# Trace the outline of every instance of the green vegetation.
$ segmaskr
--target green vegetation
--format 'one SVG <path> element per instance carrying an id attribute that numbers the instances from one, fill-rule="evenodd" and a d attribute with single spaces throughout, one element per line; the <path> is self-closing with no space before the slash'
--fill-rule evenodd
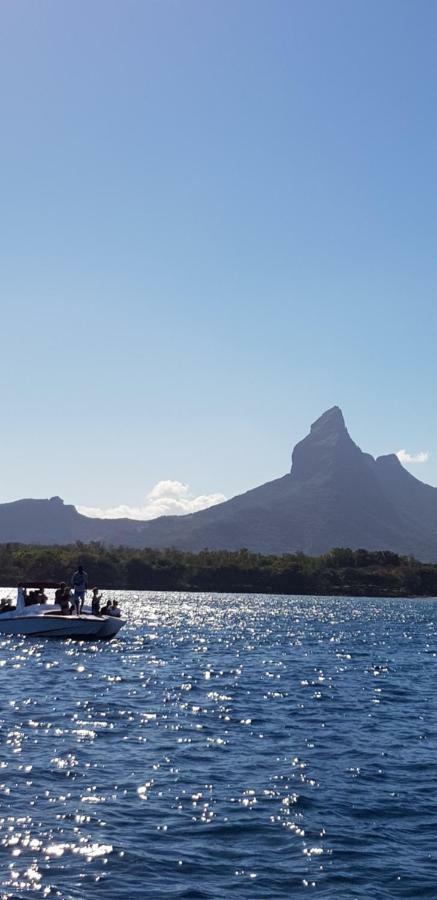
<path id="1" fill-rule="evenodd" d="M 98 543 L 84 544 L 79 543 L 68 546 L 50 546 L 11 544 L 0 544 L 0 586 L 14 586 L 20 581 L 35 581 L 39 579 L 48 581 L 69 580 L 78 563 L 82 563 L 89 575 L 90 584 L 103 588 L 142 590 L 166 590 L 369 596 L 437 596 L 437 565 L 420 563 L 411 557 L 401 557 L 389 551 L 368 551 L 337 548 L 322 556 L 312 557 L 299 553 L 277 556 L 252 553 L 244 549 L 236 552 L 205 550 L 197 554 L 173 550 L 133 549 L 121 547 L 108 547 Z"/>

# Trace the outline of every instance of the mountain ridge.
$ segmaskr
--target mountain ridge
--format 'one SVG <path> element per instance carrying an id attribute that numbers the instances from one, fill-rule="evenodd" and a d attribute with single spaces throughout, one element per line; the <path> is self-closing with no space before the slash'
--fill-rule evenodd
<path id="1" fill-rule="evenodd" d="M 255 552 L 272 553 L 302 552 L 318 555 L 338 546 L 371 550 L 384 549 L 430 561 L 437 560 L 437 489 L 420 481 L 404 469 L 394 453 L 375 457 L 362 451 L 349 435 L 341 409 L 333 405 L 312 424 L 309 433 L 293 448 L 291 469 L 289 473 L 209 508 L 180 516 L 163 516 L 153 520 L 109 519 L 89 518 L 56 496 L 48 500 L 26 499 L 0 504 L 0 542 L 61 544 L 96 541 L 112 545 L 190 550 L 213 549 L 236 550 L 244 547 Z"/>

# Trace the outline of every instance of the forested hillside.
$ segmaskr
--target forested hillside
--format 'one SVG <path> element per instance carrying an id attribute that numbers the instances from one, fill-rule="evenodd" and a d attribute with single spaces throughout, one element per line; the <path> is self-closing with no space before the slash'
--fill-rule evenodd
<path id="1" fill-rule="evenodd" d="M 79 562 L 88 571 L 90 587 L 139 590 L 185 590 L 190 591 L 373 596 L 437 596 L 437 565 L 423 564 L 409 557 L 401 557 L 391 552 L 342 549 L 338 548 L 318 557 L 307 556 L 301 553 L 277 556 L 251 553 L 246 550 L 234 551 L 203 551 L 197 554 L 173 550 L 114 548 L 95 543 L 57 547 L 34 545 L 0 544 L 0 585 L 10 587 L 21 581 L 68 581 Z"/>

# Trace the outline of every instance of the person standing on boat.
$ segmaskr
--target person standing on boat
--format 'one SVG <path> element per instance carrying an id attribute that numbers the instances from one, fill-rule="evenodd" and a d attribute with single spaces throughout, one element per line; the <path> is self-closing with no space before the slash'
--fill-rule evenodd
<path id="1" fill-rule="evenodd" d="M 82 566 L 80 565 L 73 575 L 71 583 L 74 593 L 73 598 L 73 602 L 76 609 L 76 614 L 78 615 L 82 613 L 86 592 L 88 588 L 88 577 Z"/>
<path id="2" fill-rule="evenodd" d="M 22 613 L 26 606 L 26 590 L 21 583 L 18 586 L 17 592 L 16 613 Z"/>

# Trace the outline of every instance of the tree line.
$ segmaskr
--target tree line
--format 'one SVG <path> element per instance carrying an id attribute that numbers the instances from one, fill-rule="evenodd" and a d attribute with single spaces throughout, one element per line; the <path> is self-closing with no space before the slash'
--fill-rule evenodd
<path id="1" fill-rule="evenodd" d="M 336 548 L 320 556 L 309 556 L 299 553 L 276 555 L 254 553 L 247 551 L 206 550 L 196 553 L 173 550 L 137 549 L 108 546 L 96 542 L 87 544 L 79 543 L 63 546 L 28 545 L 12 543 L 0 544 L 0 586 L 12 587 L 22 581 L 70 581 L 72 573 L 80 562 L 88 572 L 90 586 L 109 589 L 156 590 L 332 595 L 375 596 L 437 596 L 437 565 L 417 562 L 413 557 L 400 556 L 387 550 L 373 551 Z"/>

